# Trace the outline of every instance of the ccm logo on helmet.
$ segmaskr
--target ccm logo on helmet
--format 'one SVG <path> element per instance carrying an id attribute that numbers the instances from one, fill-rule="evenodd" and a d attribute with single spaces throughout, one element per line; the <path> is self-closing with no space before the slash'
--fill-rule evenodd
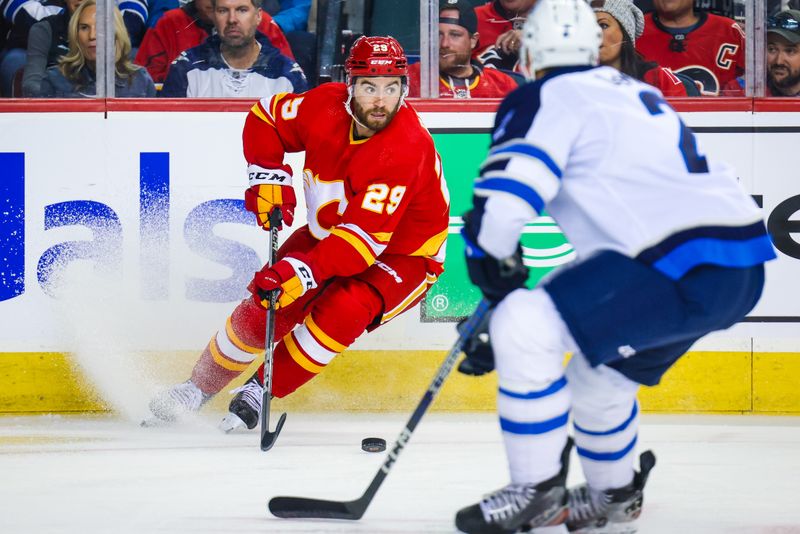
<path id="1" fill-rule="evenodd" d="M 389 65 L 393 64 L 394 61 L 391 59 L 374 59 L 370 61 L 371 66 L 372 65 Z"/>

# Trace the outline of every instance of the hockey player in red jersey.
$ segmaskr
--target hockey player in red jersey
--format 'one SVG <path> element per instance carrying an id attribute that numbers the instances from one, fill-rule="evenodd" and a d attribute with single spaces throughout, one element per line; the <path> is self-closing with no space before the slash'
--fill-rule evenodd
<path id="1" fill-rule="evenodd" d="M 654 0 L 655 11 L 645 15 L 645 33 L 636 41 L 636 48 L 645 58 L 691 78 L 697 83 L 703 95 L 715 96 L 732 80 L 744 73 L 744 32 L 734 20 L 714 14 L 694 11 L 693 0 Z"/>
<path id="2" fill-rule="evenodd" d="M 407 93 L 407 60 L 400 45 L 392 37 L 362 37 L 356 41 L 346 62 L 347 84 L 329 83 L 302 94 L 280 94 L 252 106 L 242 134 L 250 186 L 245 193 L 245 205 L 268 230 L 270 212 L 280 206 L 285 224 L 292 225 L 296 198 L 292 183 L 292 169 L 283 162 L 285 153 L 306 151 L 302 177 L 308 224 L 296 230 L 279 250 L 277 263 L 258 272 L 248 288 L 254 296 L 242 301 L 207 345 L 188 380 L 156 396 L 149 407 L 159 419 L 171 420 L 198 408 L 248 367 L 265 347 L 265 303 L 259 295 L 272 290 L 280 290 L 276 316 L 273 385 L 273 396 L 284 397 L 311 379 L 365 331 L 371 331 L 417 304 L 442 271 L 449 218 L 449 196 L 432 138 L 413 109 L 404 100 Z M 225 430 L 244 425 L 252 428 L 257 424 L 261 400 L 261 381 L 254 375 L 231 401 L 231 414 L 224 420 Z"/>

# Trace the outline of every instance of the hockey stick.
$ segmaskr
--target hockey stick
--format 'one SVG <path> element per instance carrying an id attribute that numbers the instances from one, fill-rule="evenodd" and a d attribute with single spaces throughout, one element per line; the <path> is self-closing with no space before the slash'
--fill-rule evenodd
<path id="1" fill-rule="evenodd" d="M 486 318 L 491 305 L 484 299 L 478 305 L 475 311 L 459 331 L 459 337 L 438 370 L 433 380 L 398 437 L 394 445 L 363 495 L 356 500 L 348 501 L 334 501 L 297 497 L 274 497 L 269 502 L 269 510 L 273 515 L 283 518 L 327 518 L 351 520 L 357 520 L 361 518 L 398 457 L 407 444 L 414 430 L 443 385 L 444 381 L 450 373 L 466 342 Z"/>
<path id="2" fill-rule="evenodd" d="M 262 451 L 269 451 L 274 444 L 285 422 L 286 413 L 281 414 L 274 432 L 269 431 L 269 422 L 270 404 L 272 395 L 273 363 L 275 319 L 275 307 L 278 294 L 278 290 L 272 290 L 269 295 L 269 306 L 266 313 L 265 359 L 264 368 L 264 383 L 262 393 L 262 408 L 260 418 L 261 437 L 260 446 Z M 277 260 L 278 242 L 278 228 L 282 222 L 282 214 L 280 208 L 276 207 L 269 216 L 270 222 L 270 254 L 269 265 L 274 266 Z"/>

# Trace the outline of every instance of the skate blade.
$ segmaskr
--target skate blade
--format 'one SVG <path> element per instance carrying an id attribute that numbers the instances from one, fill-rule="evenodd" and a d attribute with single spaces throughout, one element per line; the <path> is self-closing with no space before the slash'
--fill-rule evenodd
<path id="1" fill-rule="evenodd" d="M 218 426 L 220 430 L 226 433 L 230 433 L 233 431 L 241 429 L 247 429 L 246 424 L 236 415 L 232 413 L 228 413 L 222 420 Z"/>
<path id="2" fill-rule="evenodd" d="M 605 525 L 596 527 L 586 527 L 573 531 L 572 534 L 636 534 L 638 531 L 638 521 L 631 521 L 633 522 L 617 523 L 609 523 Z"/>
<path id="3" fill-rule="evenodd" d="M 531 534 L 568 534 L 568 530 L 565 524 L 550 526 L 541 527 L 528 531 Z"/>

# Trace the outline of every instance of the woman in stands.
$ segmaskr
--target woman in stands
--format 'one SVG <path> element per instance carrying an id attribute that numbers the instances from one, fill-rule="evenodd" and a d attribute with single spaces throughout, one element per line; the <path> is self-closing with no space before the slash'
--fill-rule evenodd
<path id="1" fill-rule="evenodd" d="M 68 31 L 69 52 L 61 58 L 59 65 L 47 69 L 47 76 L 42 82 L 39 94 L 30 96 L 63 98 L 80 97 L 92 97 L 96 95 L 96 0 L 84 0 L 76 10 L 70 20 Z M 115 42 L 115 97 L 154 97 L 156 93 L 152 79 L 146 70 L 133 64 L 130 60 L 131 43 L 120 12 L 115 7 L 114 12 Z"/>
<path id="2" fill-rule="evenodd" d="M 642 11 L 629 0 L 593 0 L 589 3 L 595 12 L 597 20 L 603 32 L 603 39 L 599 52 L 599 64 L 614 67 L 627 75 L 657 87 L 666 97 L 699 96 L 699 92 L 690 80 L 681 78 L 669 69 L 661 67 L 656 63 L 647 61 L 635 50 L 635 39 L 641 35 L 644 30 L 644 17 Z"/>

